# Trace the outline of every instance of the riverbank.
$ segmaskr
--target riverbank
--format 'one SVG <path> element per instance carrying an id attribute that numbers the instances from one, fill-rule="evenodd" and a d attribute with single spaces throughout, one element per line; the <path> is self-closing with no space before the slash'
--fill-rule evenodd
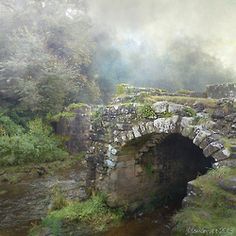
<path id="1" fill-rule="evenodd" d="M 1 168 L 0 187 L 0 236 L 25 236 L 30 228 L 32 228 L 32 224 L 39 222 L 42 218 L 46 216 L 51 208 L 57 194 L 58 190 L 69 200 L 78 199 L 86 199 L 88 195 L 86 187 L 86 176 L 87 174 L 83 160 L 79 157 L 75 158 L 69 158 L 65 161 L 58 161 L 50 163 L 38 164 L 30 164 L 22 166 Z"/>
<path id="2" fill-rule="evenodd" d="M 206 174 L 189 183 L 189 193 L 182 203 L 186 206 L 173 217 L 176 224 L 175 231 L 175 235 L 210 235 L 231 236 L 236 235 L 236 168 L 222 167 L 218 169 L 210 171 Z"/>

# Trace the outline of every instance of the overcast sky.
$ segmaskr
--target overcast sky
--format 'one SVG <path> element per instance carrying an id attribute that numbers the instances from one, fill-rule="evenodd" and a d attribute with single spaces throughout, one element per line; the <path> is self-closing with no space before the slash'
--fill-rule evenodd
<path id="1" fill-rule="evenodd" d="M 156 53 L 163 54 L 166 50 L 171 42 L 185 37 L 197 39 L 206 52 L 219 58 L 225 66 L 234 67 L 236 60 L 236 0 L 117 0 L 113 1 L 109 0 L 89 0 L 89 14 L 98 28 L 105 30 L 109 33 L 115 45 L 122 50 L 122 47 L 129 42 L 138 46 L 143 43 L 150 45 Z"/>

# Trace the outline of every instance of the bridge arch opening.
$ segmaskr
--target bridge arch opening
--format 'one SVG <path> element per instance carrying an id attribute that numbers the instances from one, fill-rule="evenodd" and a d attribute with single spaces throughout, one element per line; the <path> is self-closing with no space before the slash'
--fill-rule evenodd
<path id="1" fill-rule="evenodd" d="M 200 148 L 193 144 L 192 140 L 182 136 L 181 134 L 149 134 L 130 141 L 122 147 L 118 155 L 117 167 L 111 171 L 109 179 L 110 185 L 112 190 L 109 199 L 110 205 L 128 205 L 131 210 L 136 209 L 141 206 L 150 205 L 150 203 L 154 205 L 162 205 L 172 201 L 180 202 L 186 195 L 188 182 L 197 178 L 197 176 L 205 174 L 212 166 L 215 160 L 211 157 L 206 158 Z"/>

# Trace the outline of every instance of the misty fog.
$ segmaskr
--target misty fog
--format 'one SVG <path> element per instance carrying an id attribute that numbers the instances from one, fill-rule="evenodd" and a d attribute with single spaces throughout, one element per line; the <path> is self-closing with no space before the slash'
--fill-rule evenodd
<path id="1" fill-rule="evenodd" d="M 40 78 L 50 74 L 61 78 L 60 83 L 64 84 L 62 91 L 67 98 L 67 103 L 80 101 L 91 102 L 106 100 L 113 92 L 116 84 L 121 83 L 126 83 L 136 86 L 165 88 L 171 91 L 181 89 L 203 91 L 207 84 L 222 83 L 235 80 L 236 71 L 234 66 L 236 47 L 235 39 L 236 35 L 236 13 L 236 2 L 231 0 L 183 0 L 179 1 L 173 0 L 124 0 L 120 1 L 98 0 L 65 0 L 61 1 L 51 0 L 28 1 L 24 0 L 0 0 L 0 76 L 1 86 L 0 93 L 4 99 L 13 98 L 27 107 L 35 108 L 35 104 L 39 101 L 42 95 L 38 90 Z M 31 104 L 23 104 L 31 93 L 36 94 Z"/>

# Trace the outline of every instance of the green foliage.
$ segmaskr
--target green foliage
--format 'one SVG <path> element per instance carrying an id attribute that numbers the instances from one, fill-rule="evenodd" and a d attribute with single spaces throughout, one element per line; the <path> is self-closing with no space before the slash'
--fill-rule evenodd
<path id="1" fill-rule="evenodd" d="M 54 114 L 58 113 L 59 112 L 63 109 L 64 102 L 66 94 L 66 80 L 58 76 L 52 75 L 41 78 L 36 87 L 39 95 L 38 103 L 37 104 L 39 113 L 43 115 L 44 116 L 49 113 Z"/>
<path id="2" fill-rule="evenodd" d="M 48 116 L 48 120 L 52 121 L 57 122 L 64 118 L 67 119 L 74 118 L 76 114 L 73 112 L 67 111 L 69 112 L 65 111 L 63 112 L 61 112 L 53 116 Z"/>
<path id="3" fill-rule="evenodd" d="M 1 115 L 0 113 L 0 136 L 5 135 L 14 135 L 19 134 L 23 132 L 23 128 L 20 126 L 16 124 L 7 116 Z"/>
<path id="4" fill-rule="evenodd" d="M 160 114 L 161 119 L 162 118 L 168 118 L 173 116 L 173 113 L 171 112 L 166 111 Z"/>
<path id="5" fill-rule="evenodd" d="M 217 105 L 217 101 L 216 99 L 204 98 L 199 98 L 183 96 L 148 96 L 145 101 L 150 103 L 154 103 L 158 101 L 166 101 L 180 104 L 189 106 L 193 106 L 193 104 L 197 102 L 199 103 L 203 103 L 205 107 L 210 108 L 215 108 Z"/>
<path id="6" fill-rule="evenodd" d="M 79 109 L 83 107 L 87 107 L 88 105 L 84 103 L 73 103 L 69 105 L 66 109 L 68 111 L 73 111 L 77 109 Z"/>
<path id="7" fill-rule="evenodd" d="M 127 85 L 125 84 L 118 84 L 116 87 L 116 94 L 117 96 L 124 95 L 125 94 Z"/>
<path id="8" fill-rule="evenodd" d="M 79 109 L 83 107 L 87 107 L 89 105 L 82 103 L 74 103 L 70 104 L 67 108 L 66 106 L 65 110 L 62 112 L 57 113 L 59 114 L 53 115 L 50 113 L 48 113 L 47 118 L 50 121 L 58 122 L 59 121 L 64 118 L 64 119 L 68 119 L 73 118 L 77 115 L 76 114 L 74 111 L 77 109 Z"/>
<path id="9" fill-rule="evenodd" d="M 52 191 L 52 206 L 50 210 L 59 210 L 66 206 L 68 203 L 65 198 L 60 187 L 59 186 L 55 186 Z"/>
<path id="10" fill-rule="evenodd" d="M 139 107 L 138 108 L 137 112 L 139 117 L 142 118 L 148 118 L 146 119 L 152 118 L 156 118 L 157 116 L 155 112 L 151 106 L 150 104 L 145 104 Z"/>
<path id="11" fill-rule="evenodd" d="M 60 148 L 61 143 L 57 138 L 52 135 L 52 131 L 50 127 L 43 124 L 42 119 L 36 119 L 28 123 L 28 133 L 22 133 L 10 135 L 5 135 L 0 137 L 0 164 L 3 166 L 14 165 L 18 165 L 25 164 L 31 162 L 48 162 L 56 160 L 64 159 L 68 154 Z"/>
<path id="12" fill-rule="evenodd" d="M 215 170 L 211 170 L 205 175 L 198 178 L 194 181 L 196 187 L 201 189 L 201 193 L 194 197 L 190 203 L 190 205 L 182 210 L 174 216 L 174 220 L 177 225 L 176 230 L 179 235 L 185 234 L 189 229 L 202 230 L 204 229 L 209 232 L 213 232 L 216 230 L 214 235 L 229 236 L 235 235 L 236 231 L 236 210 L 235 212 L 236 196 L 232 193 L 228 192 L 222 189 L 219 185 L 219 181 L 232 177 L 236 176 L 236 170 L 225 167 Z M 223 232 L 219 230 L 224 229 Z"/>
<path id="13" fill-rule="evenodd" d="M 184 109 L 184 113 L 185 112 L 187 116 L 192 117 L 196 116 L 196 111 L 193 109 L 189 107 L 187 107 Z"/>
<path id="14" fill-rule="evenodd" d="M 48 112 L 55 114 L 61 111 L 64 106 L 74 102 L 84 101 L 93 102 L 100 96 L 100 91 L 95 80 L 88 79 L 88 68 L 91 62 L 94 45 L 90 28 L 90 22 L 86 15 L 78 14 L 74 14 L 69 18 L 67 10 L 72 8 L 74 12 L 83 12 L 84 8 L 83 4 L 79 1 L 55 0 L 45 2 L 33 0 L 31 1 L 23 0 L 18 3 L 14 0 L 0 2 L 1 15 L 0 16 L 1 28 L 0 41 L 0 67 L 1 71 L 0 82 L 0 98 L 7 107 L 13 107 L 26 113 L 30 111 L 45 116 Z"/>
<path id="15" fill-rule="evenodd" d="M 49 227 L 52 232 L 54 236 L 61 235 L 63 230 L 62 227 L 63 224 L 71 223 L 75 223 L 79 221 L 86 224 L 87 226 L 92 228 L 95 232 L 104 231 L 108 226 L 118 224 L 123 217 L 123 211 L 120 209 L 112 209 L 107 206 L 105 202 L 106 198 L 102 193 L 97 195 L 93 196 L 88 200 L 84 202 L 72 202 L 67 206 L 59 210 L 50 212 L 47 217 L 43 219 L 42 223 L 42 227 Z"/>

